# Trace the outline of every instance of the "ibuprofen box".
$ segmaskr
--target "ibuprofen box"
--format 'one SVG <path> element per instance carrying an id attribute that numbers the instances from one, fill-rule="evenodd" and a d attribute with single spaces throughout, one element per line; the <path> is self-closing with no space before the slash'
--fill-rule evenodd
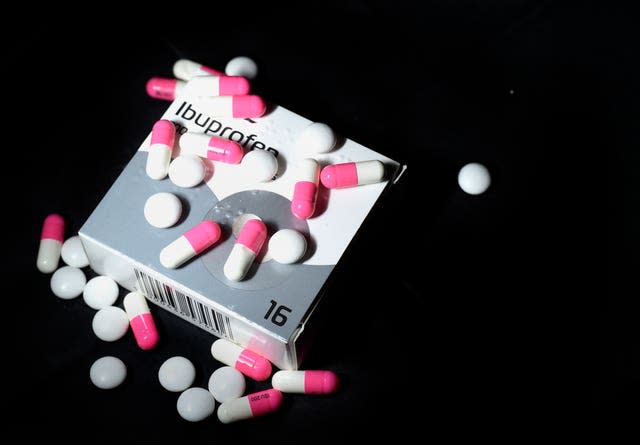
<path id="1" fill-rule="evenodd" d="M 144 173 L 150 136 L 144 142 L 83 226 L 79 233 L 93 269 L 98 273 L 110 276 L 127 289 L 140 291 L 152 302 L 215 335 L 232 340 L 263 355 L 281 369 L 297 369 L 303 353 L 305 327 L 309 321 L 320 298 L 324 284 L 352 239 L 389 182 L 329 191 L 320 188 L 316 216 L 306 221 L 297 219 L 291 213 L 290 204 L 294 187 L 296 162 L 308 156 L 296 143 L 296 136 L 312 122 L 280 106 L 274 106 L 264 117 L 249 120 L 215 117 L 207 114 L 207 101 L 186 94 L 174 101 L 162 117 L 174 122 L 180 135 L 188 131 L 219 136 L 237 141 L 248 150 L 268 150 L 277 156 L 279 167 L 276 179 L 260 184 L 244 173 L 242 166 L 207 161 L 210 171 L 202 184 L 194 188 L 178 188 L 168 179 L 152 180 Z M 223 265 L 235 241 L 231 226 L 237 218 L 247 214 L 257 215 L 265 222 L 271 235 L 278 229 L 291 228 L 304 233 L 308 240 L 308 252 L 300 264 L 283 265 L 270 260 L 267 251 L 242 282 L 231 282 L 223 275 Z M 223 238 L 205 253 L 176 269 L 167 269 L 159 263 L 159 251 L 205 218 L 215 220 L 223 229 Z M 147 198 L 156 192 L 169 192 L 177 195 L 183 203 L 183 216 L 175 226 L 167 229 L 154 228 L 146 222 L 143 211 Z M 398 163 L 347 138 L 332 152 L 315 156 L 321 165 L 378 159 L 386 165 L 387 178 L 393 178 L 398 169 Z M 174 157 L 181 151 L 177 140 Z"/>

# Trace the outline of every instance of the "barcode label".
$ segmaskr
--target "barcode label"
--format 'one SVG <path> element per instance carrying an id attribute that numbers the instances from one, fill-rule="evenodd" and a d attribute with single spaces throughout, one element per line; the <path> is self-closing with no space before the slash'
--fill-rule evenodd
<path id="1" fill-rule="evenodd" d="M 156 303 L 188 319 L 197 325 L 219 336 L 233 340 L 233 334 L 231 328 L 229 317 L 223 314 L 185 294 L 137 269 L 135 271 L 139 291 Z"/>

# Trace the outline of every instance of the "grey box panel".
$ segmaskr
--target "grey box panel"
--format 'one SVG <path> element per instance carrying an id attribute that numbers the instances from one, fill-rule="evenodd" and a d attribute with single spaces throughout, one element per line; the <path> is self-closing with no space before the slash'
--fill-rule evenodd
<path id="1" fill-rule="evenodd" d="M 283 213 L 281 201 L 289 202 L 284 197 L 265 191 L 246 191 L 226 198 L 222 204 L 229 202 L 229 211 L 225 212 L 215 195 L 203 184 L 199 187 L 187 189 L 175 186 L 167 179 L 159 181 L 148 180 L 145 173 L 146 152 L 136 152 L 127 166 L 81 229 L 84 234 L 179 283 L 188 283 L 189 289 L 233 311 L 285 339 L 290 337 L 309 308 L 333 267 L 329 266 L 283 265 L 269 261 L 251 269 L 252 279 L 238 283 L 227 281 L 222 273 L 223 264 L 235 241 L 231 233 L 228 215 L 234 215 L 240 210 L 260 216 L 268 226 L 289 227 L 304 231 L 304 224 L 296 222 L 289 212 Z M 159 253 L 164 247 L 204 219 L 213 219 L 223 224 L 223 240 L 198 257 L 177 269 L 167 269 L 159 263 Z M 157 192 L 168 192 L 176 194 L 183 202 L 183 217 L 176 226 L 166 229 L 159 229 L 151 227 L 144 217 L 143 208 L 148 197 Z M 272 300 L 291 309 L 286 324 L 279 327 L 264 317 L 271 305 Z"/>

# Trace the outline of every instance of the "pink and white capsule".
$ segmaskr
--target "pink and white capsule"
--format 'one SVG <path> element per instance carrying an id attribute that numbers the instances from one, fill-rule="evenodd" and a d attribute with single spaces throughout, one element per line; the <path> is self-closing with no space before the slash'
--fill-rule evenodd
<path id="1" fill-rule="evenodd" d="M 50 214 L 44 219 L 37 258 L 37 267 L 40 272 L 45 273 L 50 273 L 55 271 L 58 266 L 62 247 L 64 240 L 65 221 L 59 214 Z"/>
<path id="2" fill-rule="evenodd" d="M 318 184 L 320 168 L 318 162 L 312 159 L 304 159 L 298 165 L 296 171 L 296 179 L 291 206 L 291 210 L 293 215 L 300 219 L 307 219 L 311 217 L 315 210 L 318 188 Z"/>
<path id="3" fill-rule="evenodd" d="M 376 160 L 371 161 L 355 162 L 329 165 L 323 168 L 321 174 L 321 182 L 327 188 L 343 188 L 375 183 L 381 182 L 384 178 L 384 164 Z"/>
<path id="4" fill-rule="evenodd" d="M 165 267 L 173 269 L 178 267 L 190 259 L 199 254 L 218 241 L 221 235 L 221 230 L 219 225 L 215 221 L 205 220 L 189 230 L 177 239 L 165 247 L 160 253 L 160 262 Z"/>
<path id="5" fill-rule="evenodd" d="M 339 385 L 339 380 L 336 374 L 332 371 L 314 370 L 309 370 L 305 371 L 279 371 L 274 374 L 272 378 L 272 387 L 286 393 L 324 394 L 332 393 L 336 391 Z"/>
<path id="6" fill-rule="evenodd" d="M 179 95 L 180 95 L 186 84 L 186 82 L 180 80 L 167 78 L 153 77 L 146 83 L 146 90 L 148 95 L 153 98 L 163 100 L 172 101 Z"/>
<path id="7" fill-rule="evenodd" d="M 140 348 L 144 350 L 149 350 L 154 348 L 159 342 L 159 335 L 153 318 L 151 314 L 145 297 L 141 294 L 137 292 L 131 292 L 124 297 L 123 304 L 126 312 L 129 319 L 130 325 L 137 343 Z"/>
<path id="8" fill-rule="evenodd" d="M 226 74 L 222 72 L 198 63 L 188 59 L 178 59 L 173 66 L 173 73 L 176 78 L 186 81 L 190 80 L 196 76 L 221 76 Z"/>
<path id="9" fill-rule="evenodd" d="M 187 153 L 196 155 L 200 157 L 216 161 L 232 164 L 236 164 L 240 163 L 244 155 L 243 149 L 241 145 L 234 141 L 215 136 L 209 136 L 202 134 L 188 132 L 180 137 L 179 142 L 181 153 Z"/>
<path id="10" fill-rule="evenodd" d="M 226 339 L 219 339 L 214 342 L 211 347 L 211 354 L 217 360 L 228 366 L 233 367 L 245 375 L 257 381 L 262 381 L 267 379 L 271 374 L 272 369 L 271 364 L 267 359 L 252 351 L 244 348 Z"/>
<path id="11" fill-rule="evenodd" d="M 197 76 L 190 80 L 186 86 L 185 91 L 194 96 L 221 96 L 244 95 L 248 94 L 250 89 L 250 84 L 246 78 L 239 76 L 226 76 Z"/>
<path id="12" fill-rule="evenodd" d="M 225 402 L 220 405 L 217 412 L 217 416 L 222 423 L 227 424 L 233 422 L 252 418 L 267 414 L 275 411 L 280 407 L 283 397 L 281 392 L 275 389 L 269 389 L 264 391 L 247 395 L 247 396 Z"/>
<path id="13" fill-rule="evenodd" d="M 202 97 L 198 99 L 197 104 L 201 107 L 204 114 L 215 117 L 252 118 L 256 118 L 262 116 L 266 111 L 266 104 L 263 99 L 255 95 L 236 95 L 234 96 L 224 96 Z"/>
<path id="14" fill-rule="evenodd" d="M 151 179 L 160 180 L 167 176 L 171 159 L 175 138 L 176 132 L 174 124 L 170 121 L 166 120 L 159 120 L 153 125 L 149 150 L 148 153 L 146 167 L 146 173 Z"/>
<path id="15" fill-rule="evenodd" d="M 267 229 L 264 223 L 257 219 L 249 219 L 243 226 L 239 234 L 236 242 L 224 265 L 223 271 L 225 276 L 232 281 L 241 281 L 249 270 L 255 259 L 259 253 L 267 237 Z"/>

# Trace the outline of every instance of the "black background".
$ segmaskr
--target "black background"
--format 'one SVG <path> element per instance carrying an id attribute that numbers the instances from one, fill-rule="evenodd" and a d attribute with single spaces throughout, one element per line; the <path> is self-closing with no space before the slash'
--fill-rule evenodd
<path id="1" fill-rule="evenodd" d="M 566 43 L 557 45 L 559 57 L 552 57 L 551 1 L 426 2 L 418 7 L 396 2 L 351 1 L 314 7 L 261 5 L 207 6 L 153 11 L 141 18 L 115 7 L 78 12 L 86 19 L 44 20 L 51 11 L 38 10 L 21 22 L 28 33 L 5 32 L 4 85 L 9 100 L 3 112 L 9 151 L 18 157 L 5 168 L 6 191 L 18 197 L 10 212 L 18 230 L 9 234 L 10 253 L 5 311 L 11 320 L 6 341 L 12 379 L 8 405 L 14 408 L 15 424 L 27 423 L 58 436 L 85 425 L 103 437 L 118 437 L 126 426 L 161 438 L 176 433 L 185 438 L 315 439 L 337 438 L 343 428 L 356 434 L 385 431 L 459 434 L 498 430 L 522 422 L 545 375 L 553 378 L 558 365 L 541 344 L 559 302 L 572 295 L 551 282 L 553 264 L 566 258 L 563 246 L 549 240 L 564 226 L 549 197 L 564 197 L 565 189 L 553 189 L 549 172 L 561 154 L 567 154 L 629 124 L 637 107 L 625 94 L 633 76 L 631 18 L 624 9 L 587 6 L 558 12 L 573 25 L 554 30 Z M 49 276 L 36 272 L 35 261 L 42 218 L 55 211 L 67 219 L 67 237 L 76 233 L 169 103 L 149 99 L 143 86 L 152 75 L 170 77 L 172 64 L 177 58 L 189 58 L 221 70 L 236 55 L 248 55 L 258 62 L 260 71 L 252 86 L 256 93 L 409 166 L 408 173 L 380 204 L 345 256 L 323 304 L 328 320 L 303 367 L 336 370 L 344 382 L 339 393 L 326 397 L 288 395 L 278 414 L 225 427 L 214 418 L 190 425 L 175 413 L 176 394 L 166 392 L 157 382 L 157 369 L 166 358 L 180 354 L 193 360 L 198 372 L 194 386 L 205 386 L 217 364 L 209 355 L 211 336 L 158 308 L 153 312 L 164 340 L 152 353 L 138 350 L 131 335 L 113 344 L 97 340 L 89 327 L 94 312 L 79 299 L 64 302 L 49 291 Z M 597 219 L 600 233 L 608 226 L 609 253 L 597 251 L 600 276 L 612 284 L 597 287 L 607 298 L 586 299 L 590 327 L 600 328 L 587 342 L 596 347 L 587 366 L 593 407 L 610 409 L 639 396 L 637 338 L 631 307 L 614 278 L 625 274 L 619 255 L 624 234 L 610 223 L 624 213 L 613 189 L 628 184 L 630 176 L 617 175 L 613 162 L 627 153 L 608 148 L 599 159 L 584 150 L 575 169 L 587 158 L 600 162 L 598 173 L 582 175 L 591 204 L 607 205 L 609 217 Z M 91 362 L 104 355 L 117 355 L 128 365 L 129 376 L 122 387 L 107 392 L 93 387 L 87 375 Z M 458 168 L 473 160 L 487 165 L 494 177 L 490 191 L 476 198 L 462 193 L 456 182 Z M 551 151 L 551 122 L 579 132 L 553 142 L 568 143 L 561 152 Z M 629 131 L 610 142 L 610 147 L 639 141 Z M 565 210 L 585 197 L 577 189 Z M 630 65 L 622 75 L 612 67 L 621 61 Z M 265 389 L 269 384 L 252 382 L 247 390 Z M 614 49 L 596 37 L 605 35 L 615 43 Z M 589 23 L 597 17 L 601 25 L 594 30 Z M 612 175 L 609 188 L 601 182 Z"/>

